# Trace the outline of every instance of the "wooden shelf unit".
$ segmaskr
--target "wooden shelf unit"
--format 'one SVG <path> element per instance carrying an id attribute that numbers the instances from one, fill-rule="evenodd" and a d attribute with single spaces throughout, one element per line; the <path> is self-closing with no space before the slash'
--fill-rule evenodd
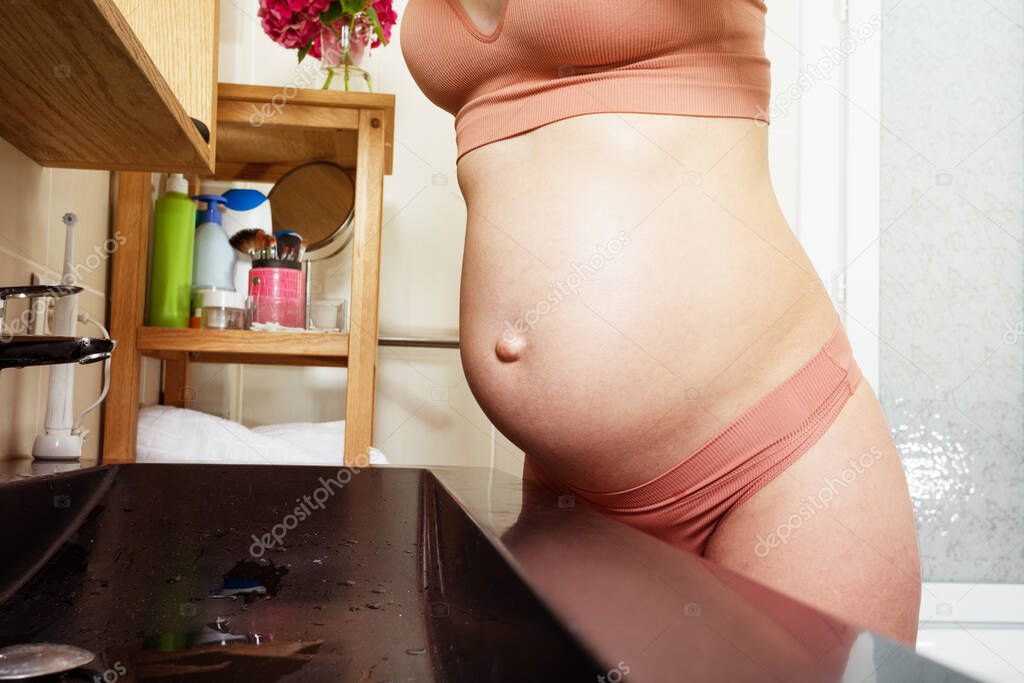
<path id="1" fill-rule="evenodd" d="M 279 332 L 246 330 L 177 329 L 142 326 L 137 331 L 137 347 L 144 355 L 169 360 L 181 360 L 183 354 L 192 362 L 273 364 L 347 367 L 349 338 L 347 334 L 329 333 Z"/>
<path id="2" fill-rule="evenodd" d="M 120 172 L 114 227 L 125 239 L 112 258 L 110 332 L 119 343 L 111 361 L 111 384 L 119 389 L 109 395 L 105 409 L 103 462 L 134 462 L 142 355 L 154 356 L 164 361 L 163 403 L 187 408 L 193 394 L 189 387 L 191 361 L 293 365 L 322 365 L 347 367 L 344 464 L 362 463 L 372 442 L 378 336 L 379 278 L 383 177 L 392 167 L 394 127 L 394 95 L 313 91 L 264 86 L 218 85 L 216 165 L 209 178 L 271 182 L 296 166 L 315 160 L 336 160 L 355 174 L 350 334 L 283 333 L 258 331 L 168 329 L 143 325 L 148 261 L 148 233 L 153 203 L 150 173 Z M 251 121 L 254 111 L 268 114 Z"/>
<path id="3" fill-rule="evenodd" d="M 383 111 L 382 126 L 385 146 L 384 173 L 391 174 L 394 131 L 394 96 L 390 94 L 336 92 L 220 83 L 218 89 L 217 126 L 218 134 L 217 164 L 214 175 L 217 179 L 272 182 L 297 165 L 317 160 L 332 161 L 351 171 L 357 170 L 359 117 L 363 111 Z"/>

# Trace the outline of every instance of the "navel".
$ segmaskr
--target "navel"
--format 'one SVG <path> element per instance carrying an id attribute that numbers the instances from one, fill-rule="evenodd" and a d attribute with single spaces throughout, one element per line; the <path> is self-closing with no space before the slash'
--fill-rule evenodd
<path id="1" fill-rule="evenodd" d="M 526 344 L 524 336 L 518 333 L 506 333 L 501 336 L 495 346 L 495 355 L 501 362 L 508 363 L 517 361 L 521 356 L 525 348 Z"/>

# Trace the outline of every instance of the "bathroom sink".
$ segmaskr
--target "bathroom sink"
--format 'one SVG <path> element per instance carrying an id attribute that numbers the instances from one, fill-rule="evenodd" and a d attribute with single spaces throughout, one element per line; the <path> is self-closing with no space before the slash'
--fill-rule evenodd
<path id="1" fill-rule="evenodd" d="M 0 485 L 4 563 L 0 563 L 0 646 L 48 642 L 83 648 L 98 655 L 88 674 L 128 680 L 219 681 L 840 681 L 945 681 L 968 680 L 883 639 L 851 627 L 559 497 L 503 474 L 468 468 L 351 470 L 320 467 L 180 465 L 133 465 L 94 468 Z"/>
<path id="2" fill-rule="evenodd" d="M 32 641 L 72 644 L 100 654 L 112 671 L 118 662 L 139 679 L 268 681 L 277 680 L 491 680 L 492 670 L 530 680 L 540 667 L 562 680 L 593 680 L 594 662 L 543 607 L 428 471 L 403 469 L 362 471 L 338 485 L 336 468 L 160 465 L 131 465 L 91 469 L 0 486 L 0 513 L 6 521 L 1 532 L 5 559 L 0 568 L 0 646 Z M 305 504 L 304 521 L 292 515 Z"/>

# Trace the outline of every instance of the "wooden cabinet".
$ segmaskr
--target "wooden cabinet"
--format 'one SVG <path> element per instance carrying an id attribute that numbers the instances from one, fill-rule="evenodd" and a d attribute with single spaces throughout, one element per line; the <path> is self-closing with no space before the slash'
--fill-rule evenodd
<path id="1" fill-rule="evenodd" d="M 217 58 L 219 0 L 1 0 L 0 5 L 0 136 L 43 166 L 123 170 L 212 173 L 215 162 Z M 210 131 L 210 143 L 204 140 L 192 118 L 201 121 Z"/>

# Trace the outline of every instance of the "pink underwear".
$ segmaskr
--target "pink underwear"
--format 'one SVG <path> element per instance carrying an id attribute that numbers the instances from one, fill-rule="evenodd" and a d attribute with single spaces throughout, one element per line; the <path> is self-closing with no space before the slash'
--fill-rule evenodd
<path id="1" fill-rule="evenodd" d="M 572 494 L 588 502 L 605 514 L 684 549 L 702 554 L 710 536 L 726 516 L 780 474 L 818 440 L 835 420 L 858 385 L 862 375 L 853 358 L 850 345 L 842 326 L 838 325 L 831 338 L 812 359 L 781 385 L 763 398 L 731 425 L 674 468 L 648 482 L 621 492 L 596 492 L 578 489 L 559 482 L 529 458 L 528 466 L 540 481 L 553 490 Z"/>

